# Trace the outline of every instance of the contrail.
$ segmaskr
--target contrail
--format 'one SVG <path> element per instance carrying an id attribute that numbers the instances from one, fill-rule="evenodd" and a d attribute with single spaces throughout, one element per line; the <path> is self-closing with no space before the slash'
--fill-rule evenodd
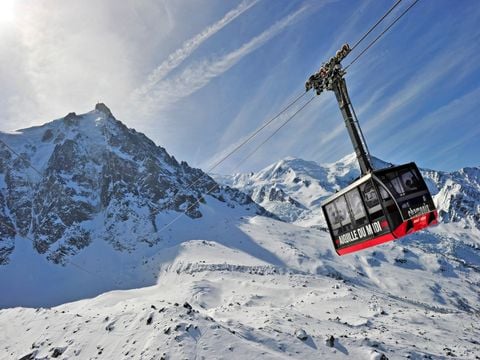
<path id="1" fill-rule="evenodd" d="M 239 48 L 219 58 L 212 60 L 206 60 L 197 63 L 184 70 L 177 78 L 160 81 L 144 100 L 156 109 L 163 108 L 181 99 L 190 95 L 206 85 L 214 78 L 224 73 L 237 63 L 244 57 L 260 47 L 292 23 L 309 7 L 305 6 L 280 20 L 265 31 L 244 44 Z"/>
<path id="2" fill-rule="evenodd" d="M 234 9 L 230 11 L 221 19 L 212 25 L 206 28 L 201 32 L 192 38 L 183 43 L 181 47 L 169 55 L 167 59 L 160 64 L 148 77 L 144 85 L 134 91 L 134 96 L 143 96 L 153 89 L 157 83 L 164 79 L 171 71 L 177 67 L 199 47 L 202 43 L 215 34 L 232 21 L 246 11 L 256 4 L 260 0 L 255 0 L 251 1 L 244 1 L 241 3 Z"/>

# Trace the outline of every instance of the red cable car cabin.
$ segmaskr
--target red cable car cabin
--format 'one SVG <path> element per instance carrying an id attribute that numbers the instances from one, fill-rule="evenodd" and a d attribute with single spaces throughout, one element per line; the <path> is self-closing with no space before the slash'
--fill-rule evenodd
<path id="1" fill-rule="evenodd" d="M 378 170 L 374 170 L 332 196 L 323 203 L 322 207 L 337 254 L 343 255 L 394 240 L 424 228 L 437 222 L 437 213 L 432 198 L 424 181 L 415 163 L 411 163 Z"/>
<path id="2" fill-rule="evenodd" d="M 322 206 L 336 253 L 342 255 L 360 250 L 402 237 L 408 234 L 422 229 L 437 222 L 437 213 L 432 198 L 424 181 L 415 163 L 375 170 L 371 162 L 368 149 L 349 97 L 344 76 L 346 72 L 342 67 L 341 62 L 351 51 L 350 46 L 346 44 L 328 62 L 323 64 L 320 70 L 309 78 L 305 85 L 306 90 L 315 89 L 317 96 L 326 90 L 334 92 L 357 157 L 361 173 L 361 177 L 346 188 L 338 192 L 323 203 Z"/>

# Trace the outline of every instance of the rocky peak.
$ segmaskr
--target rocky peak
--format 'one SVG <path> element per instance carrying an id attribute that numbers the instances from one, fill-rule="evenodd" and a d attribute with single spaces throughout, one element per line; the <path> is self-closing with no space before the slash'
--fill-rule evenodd
<path id="1" fill-rule="evenodd" d="M 95 110 L 101 112 L 109 117 L 113 117 L 113 115 L 110 109 L 103 103 L 97 103 L 95 106 Z"/>
<path id="2" fill-rule="evenodd" d="M 65 116 L 64 119 L 65 124 L 69 126 L 73 126 L 78 125 L 78 122 L 79 118 L 75 112 L 71 112 Z"/>

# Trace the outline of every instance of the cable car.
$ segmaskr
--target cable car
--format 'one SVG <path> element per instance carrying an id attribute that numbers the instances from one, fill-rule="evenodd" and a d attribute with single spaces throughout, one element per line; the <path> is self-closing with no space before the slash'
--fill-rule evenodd
<path id="1" fill-rule="evenodd" d="M 343 255 L 394 240 L 416 231 L 420 230 L 437 222 L 437 213 L 432 198 L 415 162 L 374 171 L 359 179 L 335 194 L 322 203 L 322 208 L 337 254 Z"/>
<path id="2" fill-rule="evenodd" d="M 346 127 L 355 151 L 361 172 L 361 177 L 345 188 L 334 194 L 322 203 L 322 208 L 335 249 L 338 255 L 344 255 L 400 238 L 408 234 L 425 228 L 436 223 L 438 215 L 432 198 L 421 174 L 414 162 L 402 165 L 389 167 L 382 169 L 374 169 L 372 164 L 367 146 L 349 97 L 344 77 L 345 73 L 340 62 L 351 50 L 346 43 L 319 71 L 311 76 L 306 83 L 306 90 L 315 89 L 318 95 L 325 90 L 330 90 L 335 93 Z"/>

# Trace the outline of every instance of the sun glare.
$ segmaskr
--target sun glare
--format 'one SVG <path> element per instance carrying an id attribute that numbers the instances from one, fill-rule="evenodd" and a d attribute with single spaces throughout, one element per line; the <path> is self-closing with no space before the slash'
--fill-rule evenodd
<path id="1" fill-rule="evenodd" d="M 9 23 L 10 23 L 14 22 L 15 18 L 15 0 L 0 0 L 0 24 Z"/>

